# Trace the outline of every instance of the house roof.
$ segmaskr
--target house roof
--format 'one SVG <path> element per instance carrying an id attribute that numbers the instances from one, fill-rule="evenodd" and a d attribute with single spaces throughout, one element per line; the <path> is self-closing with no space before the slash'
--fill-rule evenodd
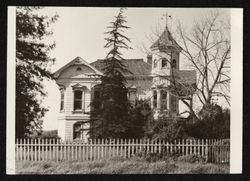
<path id="1" fill-rule="evenodd" d="M 139 88 L 139 87 L 143 88 L 150 87 L 152 79 L 151 74 L 151 65 L 143 60 L 144 59 L 124 59 L 123 62 L 129 71 L 130 72 L 125 72 L 124 74 L 128 79 L 129 77 L 128 83 L 128 87 L 134 87 Z M 99 59 L 96 61 L 89 64 L 84 60 L 80 57 L 77 57 L 71 61 L 67 64 L 58 70 L 54 73 L 54 77 L 57 78 L 59 77 L 61 73 L 69 67 L 73 65 L 84 65 L 89 67 L 94 70 L 97 75 L 103 75 L 102 71 L 105 65 L 104 63 L 105 59 Z M 195 84 L 196 82 L 196 71 L 192 70 L 180 70 L 176 72 L 176 74 L 180 81 L 186 84 Z M 137 80 L 133 79 L 135 78 L 140 78 Z"/>
<path id="2" fill-rule="evenodd" d="M 62 67 L 53 74 L 55 78 L 58 78 L 63 71 L 69 67 L 73 65 L 84 65 L 94 70 L 94 72 L 98 75 L 102 75 L 102 73 L 97 69 L 93 66 L 91 65 L 83 59 L 82 58 L 78 56 L 67 64 Z"/>
<path id="3" fill-rule="evenodd" d="M 125 60 L 121 60 L 125 66 L 126 66 L 129 71 L 124 73 L 124 76 L 131 76 L 135 77 L 148 76 L 151 74 L 151 65 L 143 60 L 144 59 L 123 59 Z M 92 67 L 93 66 L 100 71 L 103 71 L 104 65 L 105 67 L 104 60 L 105 59 L 99 59 L 96 61 L 91 63 Z"/>
<path id="4" fill-rule="evenodd" d="M 167 26 L 166 26 L 163 32 L 159 37 L 156 42 L 153 43 L 150 48 L 152 50 L 158 48 L 168 48 L 172 49 L 170 48 L 177 50 L 177 51 L 181 51 L 182 49 L 177 43 L 172 36 L 172 35 L 169 30 Z"/>
<path id="5" fill-rule="evenodd" d="M 178 73 L 177 73 L 182 83 L 188 84 L 192 85 L 190 84 L 196 84 L 196 71 L 194 70 L 179 70 Z"/>

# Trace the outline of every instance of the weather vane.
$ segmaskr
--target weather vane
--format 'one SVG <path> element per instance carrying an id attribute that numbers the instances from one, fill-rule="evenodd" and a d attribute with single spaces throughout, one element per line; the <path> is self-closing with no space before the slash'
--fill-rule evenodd
<path id="1" fill-rule="evenodd" d="M 164 16 L 166 23 L 166 27 L 168 24 L 168 19 L 173 17 L 166 12 L 167 13 L 163 15 L 162 20 Z"/>

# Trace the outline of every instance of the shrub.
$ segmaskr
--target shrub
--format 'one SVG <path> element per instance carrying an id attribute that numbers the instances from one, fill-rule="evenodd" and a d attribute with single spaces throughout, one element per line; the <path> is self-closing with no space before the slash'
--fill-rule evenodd
<path id="1" fill-rule="evenodd" d="M 50 130 L 48 131 L 43 131 L 40 133 L 36 132 L 31 135 L 30 134 L 30 138 L 36 139 L 37 138 L 45 139 L 45 138 L 49 139 L 56 138 L 54 139 L 59 139 L 60 137 L 58 135 L 58 131 L 56 130 Z"/>
<path id="2" fill-rule="evenodd" d="M 219 105 L 213 104 L 207 104 L 209 105 L 204 105 L 200 112 L 199 113 L 199 119 L 194 118 L 191 116 L 188 118 L 187 123 L 185 126 L 185 129 L 188 135 L 192 137 L 199 138 L 221 138 L 225 139 L 230 137 L 230 111 L 229 109 L 225 109 L 223 110 Z"/>
<path id="3" fill-rule="evenodd" d="M 186 137 L 187 135 L 185 131 L 184 126 L 185 121 L 182 120 L 184 119 L 174 118 L 169 118 L 164 115 L 163 115 L 156 120 L 153 119 L 148 122 L 148 124 L 146 134 L 147 137 L 155 139 L 167 139 L 168 141 L 172 141 L 176 139 L 181 139 Z"/>

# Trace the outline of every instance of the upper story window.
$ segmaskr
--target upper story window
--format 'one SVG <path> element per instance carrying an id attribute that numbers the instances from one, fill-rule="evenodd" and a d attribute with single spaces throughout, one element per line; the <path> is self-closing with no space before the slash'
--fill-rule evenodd
<path id="1" fill-rule="evenodd" d="M 166 110 L 167 108 L 167 92 L 165 90 L 161 90 L 161 108 L 162 110 Z"/>
<path id="2" fill-rule="evenodd" d="M 75 90 L 74 93 L 74 110 L 81 110 L 82 108 L 82 97 L 83 91 L 81 90 Z"/>
<path id="3" fill-rule="evenodd" d="M 80 71 L 83 69 L 81 67 L 76 67 L 78 68 L 75 70 Z"/>
<path id="4" fill-rule="evenodd" d="M 176 60 L 174 58 L 172 61 L 172 68 L 176 68 L 177 67 L 176 62 Z"/>
<path id="5" fill-rule="evenodd" d="M 162 68 L 167 67 L 167 59 L 166 58 L 162 58 Z"/>
<path id="6" fill-rule="evenodd" d="M 64 110 L 64 91 L 62 90 L 60 91 L 61 95 L 60 108 L 61 111 Z"/>
<path id="7" fill-rule="evenodd" d="M 157 59 L 154 59 L 153 63 L 153 67 L 156 68 L 157 66 Z"/>
<path id="8" fill-rule="evenodd" d="M 72 86 L 73 92 L 73 110 L 76 111 L 83 111 L 85 107 L 85 101 L 84 103 L 85 99 L 84 101 L 85 97 L 85 91 L 87 88 L 87 87 L 82 85 L 78 83 L 77 84 Z"/>
<path id="9" fill-rule="evenodd" d="M 64 104 L 65 100 L 64 102 L 65 94 L 65 87 L 64 86 L 60 86 L 60 111 L 63 111 L 64 109 Z"/>

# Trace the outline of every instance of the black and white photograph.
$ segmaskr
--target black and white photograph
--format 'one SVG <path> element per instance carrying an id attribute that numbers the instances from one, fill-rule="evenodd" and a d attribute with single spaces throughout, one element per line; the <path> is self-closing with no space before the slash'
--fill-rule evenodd
<path id="1" fill-rule="evenodd" d="M 241 173 L 242 155 L 241 151 L 242 141 L 242 81 L 242 47 L 238 45 L 242 40 L 242 9 L 224 8 L 205 8 L 101 7 L 12 6 L 8 8 L 8 76 L 8 90 L 7 139 L 13 139 L 7 145 L 7 170 L 12 174 L 152 174 L 220 174 Z"/>

